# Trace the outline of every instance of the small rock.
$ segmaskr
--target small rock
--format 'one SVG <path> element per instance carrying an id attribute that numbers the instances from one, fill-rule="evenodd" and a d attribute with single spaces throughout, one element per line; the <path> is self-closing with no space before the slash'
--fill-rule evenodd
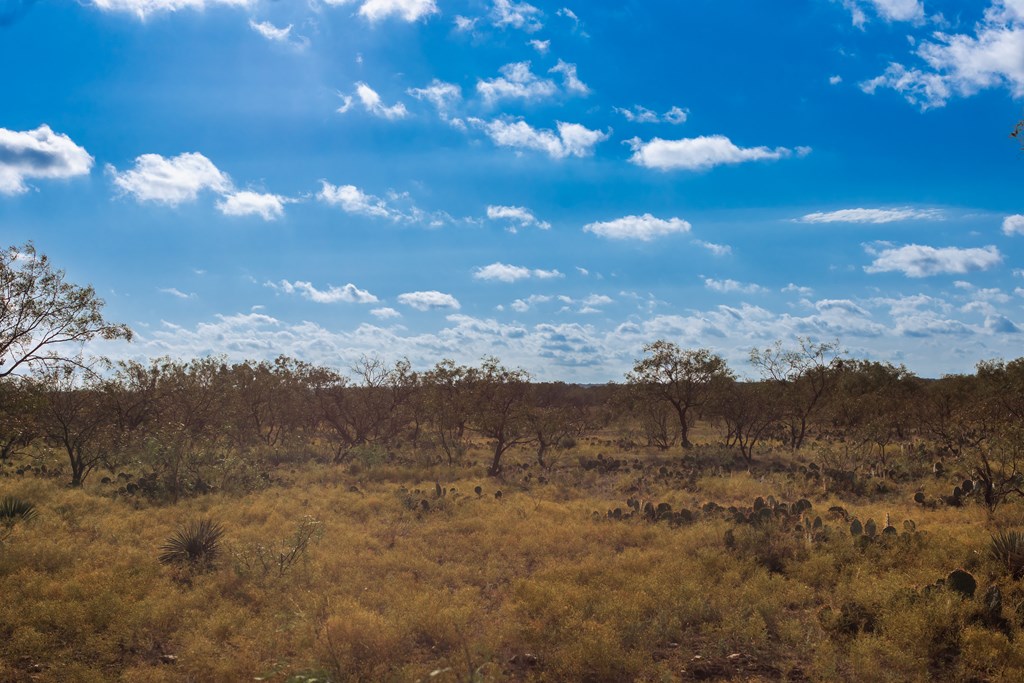
<path id="1" fill-rule="evenodd" d="M 169 654 L 165 654 L 160 657 L 161 663 L 168 665 L 173 665 L 177 663 L 178 657 L 175 655 Z"/>

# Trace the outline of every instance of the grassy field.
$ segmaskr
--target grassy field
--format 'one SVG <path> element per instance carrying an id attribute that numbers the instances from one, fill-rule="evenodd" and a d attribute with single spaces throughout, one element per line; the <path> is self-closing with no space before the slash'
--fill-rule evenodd
<path id="1" fill-rule="evenodd" d="M 931 461 L 903 462 L 893 478 L 859 478 L 851 490 L 834 491 L 830 479 L 807 474 L 814 451 L 763 455 L 751 472 L 734 466 L 732 454 L 707 445 L 690 452 L 617 452 L 607 439 L 594 438 L 560 454 L 551 472 L 529 465 L 530 453 L 514 453 L 503 479 L 486 478 L 483 450 L 470 454 L 481 462 L 457 468 L 368 463 L 279 465 L 268 487 L 241 497 L 215 493 L 157 506 L 92 477 L 83 489 L 67 489 L 64 480 L 4 469 L 0 491 L 36 504 L 37 518 L 17 525 L 0 550 L 0 681 L 670 681 L 677 680 L 1024 681 L 1024 590 L 988 552 L 992 532 L 1021 523 L 1021 503 L 1004 504 L 993 519 L 968 496 L 961 508 L 938 502 L 965 474 L 951 461 L 941 479 L 931 474 Z M 225 529 L 217 562 L 209 569 L 160 564 L 161 547 L 183 523 L 203 518 L 218 520 Z M 935 584 L 961 567 L 978 583 L 974 595 Z M 877 526 L 875 537 L 851 535 L 852 518 Z M 927 495 L 926 506 L 913 501 L 918 489 Z M 883 533 L 887 517 L 897 533 Z"/>

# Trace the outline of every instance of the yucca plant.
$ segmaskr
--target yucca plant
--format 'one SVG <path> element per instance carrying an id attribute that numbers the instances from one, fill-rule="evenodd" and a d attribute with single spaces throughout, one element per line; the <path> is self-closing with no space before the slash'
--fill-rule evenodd
<path id="1" fill-rule="evenodd" d="M 0 501 L 0 542 L 4 541 L 13 531 L 14 525 L 20 522 L 31 522 L 37 515 L 37 510 L 32 503 L 12 496 L 5 496 Z"/>
<path id="2" fill-rule="evenodd" d="M 160 563 L 171 565 L 187 565 L 193 568 L 208 568 L 214 565 L 220 552 L 220 545 L 224 530 L 220 523 L 208 518 L 187 523 L 179 528 L 160 549 L 162 553 L 159 558 Z"/>
<path id="3" fill-rule="evenodd" d="M 12 525 L 17 522 L 28 522 L 35 518 L 37 514 L 37 510 L 33 504 L 27 501 L 11 496 L 5 496 L 0 501 L 0 524 L 8 525 Z"/>
<path id="4" fill-rule="evenodd" d="M 993 535 L 990 544 L 990 556 L 1005 566 L 1015 580 L 1024 577 L 1024 532 L 1013 530 L 1011 531 L 1001 531 Z"/>

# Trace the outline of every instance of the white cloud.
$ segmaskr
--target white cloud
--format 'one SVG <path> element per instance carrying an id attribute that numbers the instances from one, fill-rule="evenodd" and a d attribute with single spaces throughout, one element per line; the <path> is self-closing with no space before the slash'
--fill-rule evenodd
<path id="1" fill-rule="evenodd" d="M 496 145 L 510 148 L 536 150 L 547 153 L 551 158 L 562 159 L 570 156 L 583 157 L 590 156 L 598 143 L 608 139 L 610 134 L 597 130 L 590 130 L 580 124 L 557 122 L 558 133 L 545 129 L 536 129 L 521 120 L 496 119 L 488 122 L 477 119 L 469 119 L 471 123 L 483 129 Z"/>
<path id="2" fill-rule="evenodd" d="M 289 24 L 286 28 L 280 28 L 271 23 L 266 21 L 260 22 L 250 19 L 249 26 L 267 40 L 288 45 L 295 49 L 300 50 L 305 49 L 309 44 L 308 38 L 301 36 L 297 36 L 293 39 L 291 34 L 293 25 Z"/>
<path id="3" fill-rule="evenodd" d="M 349 112 L 354 104 L 354 100 L 353 96 L 341 93 L 338 93 L 338 95 L 342 100 L 342 105 L 337 108 L 335 112 L 342 114 Z"/>
<path id="4" fill-rule="evenodd" d="M 996 0 L 985 12 L 983 20 L 975 25 L 973 34 L 951 34 L 935 32 L 932 40 L 924 40 L 917 44 L 914 54 L 924 62 L 925 68 L 908 67 L 900 63 L 891 63 L 882 75 L 860 84 L 863 91 L 873 95 L 880 87 L 898 91 L 910 103 L 919 105 L 922 110 L 944 106 L 953 96 L 969 97 L 984 89 L 1006 87 L 1015 98 L 1024 97 L 1024 22 L 1024 14 L 1019 0 Z"/>
<path id="5" fill-rule="evenodd" d="M 919 22 L 924 19 L 924 8 L 922 4 L 919 0 L 870 0 L 878 14 L 883 18 L 889 21 Z"/>
<path id="6" fill-rule="evenodd" d="M 144 154 L 136 158 L 134 168 L 120 173 L 112 166 L 106 167 L 113 177 L 115 185 L 123 192 L 132 195 L 139 201 L 153 201 L 175 206 L 184 202 L 196 200 L 199 192 L 208 189 L 225 195 L 233 189 L 230 178 L 216 167 L 208 158 L 196 151 L 168 158 L 155 154 Z"/>
<path id="7" fill-rule="evenodd" d="M 391 120 L 398 120 L 406 117 L 408 112 L 404 104 L 400 102 L 390 106 L 384 105 L 379 94 L 365 83 L 359 82 L 356 86 L 356 95 L 366 111 L 380 118 Z M 337 113 L 347 113 L 353 105 L 353 97 L 346 95 L 341 95 L 344 104 L 337 109 Z"/>
<path id="8" fill-rule="evenodd" d="M 233 360 L 274 358 L 281 354 L 343 370 L 365 354 L 384 354 L 389 362 L 407 356 L 417 370 L 432 367 L 441 357 L 475 365 L 483 355 L 498 354 L 505 365 L 526 367 L 540 379 L 595 383 L 620 379 L 651 339 L 670 338 L 687 347 L 709 346 L 723 355 L 740 375 L 757 375 L 747 363 L 750 347 L 764 347 L 779 339 L 789 346 L 799 337 L 840 338 L 856 357 L 905 363 L 923 377 L 952 372 L 972 372 L 977 358 L 1020 356 L 1020 340 L 1000 330 L 1020 315 L 1020 298 L 990 316 L 981 311 L 965 312 L 943 300 L 919 294 L 892 298 L 858 299 L 824 299 L 806 304 L 798 315 L 787 301 L 782 312 L 747 303 L 689 310 L 684 314 L 637 315 L 633 309 L 625 320 L 613 321 L 610 315 L 588 318 L 586 323 L 544 321 L 530 325 L 452 312 L 432 319 L 433 326 L 409 331 L 400 325 L 363 323 L 343 328 L 326 326 L 298 318 L 294 322 L 255 312 L 216 316 L 188 327 L 167 322 L 149 327 L 139 325 L 134 342 L 99 342 L 90 345 L 89 352 L 116 358 L 144 359 L 161 356 L 192 358 L 218 353 Z M 505 315 L 514 316 L 556 298 L 540 295 L 516 300 Z M 582 314 L 585 300 L 569 300 L 569 313 Z"/>
<path id="9" fill-rule="evenodd" d="M 282 279 L 279 283 L 268 282 L 264 285 L 285 294 L 297 294 L 310 301 L 321 304 L 348 303 L 371 304 L 380 301 L 377 297 L 366 290 L 362 290 L 350 283 L 342 287 L 330 286 L 325 290 L 317 289 L 311 282 L 299 281 L 290 282 Z"/>
<path id="10" fill-rule="evenodd" d="M 790 282 L 786 287 L 782 288 L 780 291 L 784 293 L 795 293 L 804 296 L 808 296 L 812 295 L 814 290 L 812 288 L 804 286 L 800 286 Z"/>
<path id="11" fill-rule="evenodd" d="M 582 301 L 583 305 L 589 306 L 606 305 L 614 302 L 614 300 L 610 297 L 606 295 L 591 294 Z"/>
<path id="12" fill-rule="evenodd" d="M 461 88 L 456 84 L 444 82 L 435 78 L 425 88 L 411 88 L 406 92 L 416 99 L 430 102 L 437 110 L 440 115 L 446 120 L 451 109 L 459 104 L 462 98 Z"/>
<path id="13" fill-rule="evenodd" d="M 255 5 L 255 0 L 92 0 L 92 4 L 99 9 L 104 11 L 125 12 L 133 13 L 141 19 L 146 19 L 149 15 L 164 12 L 172 12 L 186 9 L 203 10 L 207 7 L 220 5 L 233 7 L 246 8 Z"/>
<path id="14" fill-rule="evenodd" d="M 688 117 L 688 111 L 676 106 L 674 106 L 664 113 L 660 115 L 656 112 L 640 105 L 635 105 L 629 109 L 614 107 L 614 111 L 625 117 L 627 121 L 634 123 L 669 123 L 675 125 L 685 123 Z"/>
<path id="15" fill-rule="evenodd" d="M 321 181 L 322 187 L 321 191 L 317 194 L 317 198 L 329 205 L 336 206 L 348 213 L 397 220 L 401 217 L 399 212 L 391 209 L 383 199 L 366 193 L 354 185 L 346 185 L 336 186 L 326 181 Z"/>
<path id="16" fill-rule="evenodd" d="M 986 270 L 1001 263 L 1004 257 L 995 246 L 988 246 L 981 248 L 962 248 L 952 247 L 938 248 L 914 244 L 898 247 L 882 245 L 880 249 L 872 246 L 866 247 L 866 251 L 876 257 L 871 265 L 865 267 L 865 271 L 869 273 L 900 272 L 909 277 L 918 278 L 942 274 L 961 274 L 976 270 Z"/>
<path id="17" fill-rule="evenodd" d="M 522 313 L 531 309 L 535 304 L 542 303 L 546 303 L 552 301 L 554 297 L 547 295 L 531 295 L 524 299 L 518 299 L 512 302 L 510 306 L 514 311 Z"/>
<path id="18" fill-rule="evenodd" d="M 853 25 L 863 29 L 868 22 L 867 14 L 863 11 L 865 7 L 870 7 L 876 15 L 888 22 L 911 22 L 917 24 L 923 23 L 925 17 L 923 4 L 918 0 L 840 0 L 842 6 L 850 12 Z"/>
<path id="19" fill-rule="evenodd" d="M 546 221 L 541 221 L 526 207 L 494 205 L 487 206 L 487 217 L 491 220 L 503 220 L 516 223 L 520 227 L 537 227 L 543 230 L 547 230 L 552 226 Z"/>
<path id="20" fill-rule="evenodd" d="M 379 319 L 383 320 L 401 317 L 401 313 L 393 308 L 387 307 L 382 307 L 380 308 L 372 309 L 369 313 Z"/>
<path id="21" fill-rule="evenodd" d="M 473 30 L 478 22 L 478 18 L 470 18 L 460 15 L 455 15 L 453 22 L 455 25 L 455 30 L 461 32 L 468 32 Z"/>
<path id="22" fill-rule="evenodd" d="M 557 10 L 556 15 L 562 17 L 566 18 L 573 22 L 574 26 L 574 29 L 578 29 L 580 25 L 580 20 L 573 10 L 567 7 L 564 7 Z"/>
<path id="23" fill-rule="evenodd" d="M 160 288 L 158 291 L 162 293 L 168 294 L 176 298 L 182 299 L 184 300 L 196 298 L 196 293 L 186 293 L 174 287 L 170 287 L 168 288 Z"/>
<path id="24" fill-rule="evenodd" d="M 358 13 L 371 22 L 376 22 L 394 16 L 410 23 L 439 12 L 435 0 L 323 0 L 329 5 L 345 5 L 357 2 L 361 3 Z"/>
<path id="25" fill-rule="evenodd" d="M 707 250 L 713 255 L 717 257 L 727 256 L 732 254 L 732 246 L 719 244 L 701 240 L 694 240 L 694 244 L 698 245 Z"/>
<path id="26" fill-rule="evenodd" d="M 459 310 L 461 306 L 457 299 L 452 295 L 433 290 L 431 291 L 419 291 L 400 294 L 397 298 L 398 302 L 420 311 L 426 311 L 438 309 L 450 309 Z"/>
<path id="27" fill-rule="evenodd" d="M 551 279 L 565 277 L 557 270 L 547 270 L 533 269 L 496 262 L 490 265 L 476 268 L 472 277 L 479 280 L 496 281 L 509 283 L 521 280 L 534 278 L 539 279 Z"/>
<path id="28" fill-rule="evenodd" d="M 566 91 L 578 95 L 585 96 L 590 93 L 590 88 L 584 83 L 578 77 L 576 64 L 567 63 L 563 60 L 559 59 L 555 67 L 550 68 L 548 73 L 560 73 L 563 78 L 563 84 Z"/>
<path id="29" fill-rule="evenodd" d="M 829 78 L 829 83 L 832 85 L 838 85 L 843 82 L 842 76 L 838 75 L 834 75 Z"/>
<path id="30" fill-rule="evenodd" d="M 686 122 L 688 118 L 688 110 L 685 110 L 677 106 L 674 106 L 662 115 L 662 121 L 675 125 L 678 125 Z"/>
<path id="31" fill-rule="evenodd" d="M 1024 215 L 1016 214 L 1005 217 L 1002 224 L 1002 230 L 1004 234 L 1008 236 L 1017 235 L 1024 235 Z"/>
<path id="32" fill-rule="evenodd" d="M 732 279 L 718 280 L 711 278 L 705 278 L 704 283 L 705 287 L 710 290 L 722 293 L 759 293 L 767 291 L 759 285 L 751 283 L 742 283 Z"/>
<path id="33" fill-rule="evenodd" d="M 602 237 L 619 240 L 623 239 L 645 241 L 651 241 L 657 238 L 673 234 L 686 233 L 692 229 L 690 223 L 680 218 L 658 219 L 651 214 L 647 213 L 641 216 L 632 215 L 605 222 L 596 222 L 585 225 L 583 230 Z"/>
<path id="34" fill-rule="evenodd" d="M 551 42 L 550 40 L 531 39 L 528 44 L 535 49 L 538 53 L 542 54 L 547 54 L 550 48 Z"/>
<path id="35" fill-rule="evenodd" d="M 819 212 L 808 214 L 799 219 L 800 222 L 809 223 L 831 223 L 835 222 L 852 223 L 883 224 L 894 222 L 912 220 L 943 220 L 944 212 L 939 209 L 919 209 L 911 207 L 898 207 L 886 209 L 878 208 L 870 209 L 864 208 L 844 209 L 828 212 Z"/>
<path id="36" fill-rule="evenodd" d="M 542 13 L 538 8 L 525 2 L 514 2 L 510 0 L 494 0 L 490 16 L 493 25 L 502 28 L 510 27 L 532 33 L 540 30 L 543 26 L 541 21 Z"/>
<path id="37" fill-rule="evenodd" d="M 289 42 L 291 31 L 293 27 L 290 23 L 286 28 L 280 28 L 268 21 L 260 22 L 250 19 L 249 26 L 255 31 L 268 40 L 275 42 Z"/>
<path id="38" fill-rule="evenodd" d="M 643 167 L 661 170 L 703 170 L 722 165 L 764 160 L 777 160 L 791 155 L 792 151 L 783 147 L 772 149 L 767 147 L 741 148 L 731 142 L 730 138 L 720 135 L 674 140 L 664 140 L 656 137 L 646 143 L 637 138 L 628 141 L 634 151 L 630 161 Z"/>
<path id="39" fill-rule="evenodd" d="M 67 135 L 54 133 L 50 127 L 44 124 L 31 131 L 15 131 L 0 127 L 0 195 L 12 195 L 27 192 L 26 179 L 65 179 L 89 174 L 94 161 L 84 148 L 73 142 Z"/>
<path id="40" fill-rule="evenodd" d="M 480 79 L 477 84 L 477 90 L 487 105 L 492 106 L 503 99 L 522 99 L 528 101 L 534 101 L 553 96 L 557 93 L 557 87 L 553 81 L 546 79 L 541 79 L 531 71 L 531 65 L 529 61 L 505 64 L 499 70 L 502 76 L 487 80 Z"/>
<path id="41" fill-rule="evenodd" d="M 241 191 L 226 195 L 217 203 L 217 207 L 223 214 L 231 216 L 241 216 L 258 215 L 266 221 L 271 221 L 284 217 L 284 204 L 292 201 L 287 198 L 273 194 L 248 191 Z"/>

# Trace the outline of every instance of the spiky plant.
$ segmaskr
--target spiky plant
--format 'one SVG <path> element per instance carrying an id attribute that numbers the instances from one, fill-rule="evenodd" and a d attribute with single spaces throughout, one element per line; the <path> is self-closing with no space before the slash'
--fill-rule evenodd
<path id="1" fill-rule="evenodd" d="M 20 522 L 30 522 L 37 516 L 37 510 L 32 503 L 10 496 L 5 496 L 0 501 L 0 544 L 13 534 L 13 527 Z"/>
<path id="2" fill-rule="evenodd" d="M 990 544 L 990 556 L 1005 566 L 1014 579 L 1020 579 L 1024 574 L 1024 532 L 1017 530 L 1001 531 L 992 536 Z"/>
<path id="3" fill-rule="evenodd" d="M 160 563 L 170 565 L 187 565 L 193 568 L 209 568 L 215 563 L 220 551 L 220 545 L 224 530 L 220 523 L 209 518 L 188 522 L 179 528 L 160 549 L 162 553 L 159 558 Z"/>
<path id="4" fill-rule="evenodd" d="M 34 505 L 27 501 L 11 496 L 5 496 L 0 501 L 0 524 L 11 526 L 15 523 L 20 522 L 28 522 L 34 519 L 37 515 L 37 511 Z"/>

